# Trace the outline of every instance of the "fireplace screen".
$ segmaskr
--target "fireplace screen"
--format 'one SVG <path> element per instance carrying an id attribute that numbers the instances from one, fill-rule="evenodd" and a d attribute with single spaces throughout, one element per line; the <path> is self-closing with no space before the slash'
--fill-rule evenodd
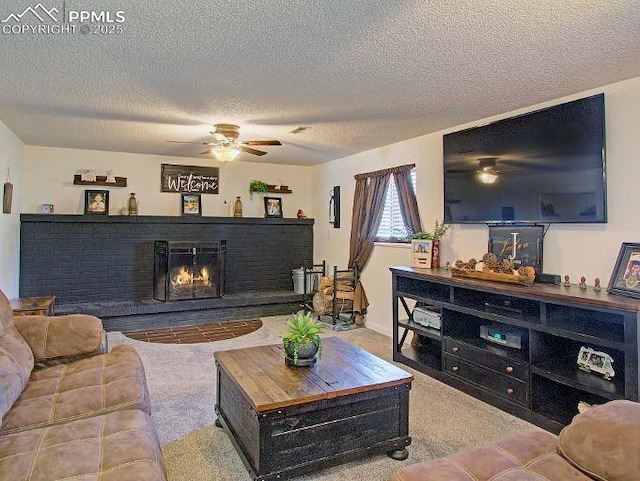
<path id="1" fill-rule="evenodd" d="M 155 241 L 154 246 L 155 256 L 154 271 L 154 298 L 163 301 L 204 298 L 220 297 L 224 296 L 225 273 L 226 241 L 212 242 L 181 242 Z"/>

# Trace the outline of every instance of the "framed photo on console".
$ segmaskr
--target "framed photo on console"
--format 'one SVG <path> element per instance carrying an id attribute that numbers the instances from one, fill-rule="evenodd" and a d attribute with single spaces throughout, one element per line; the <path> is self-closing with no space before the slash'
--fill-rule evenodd
<path id="1" fill-rule="evenodd" d="M 101 215 L 108 215 L 109 209 L 109 190 L 85 190 L 85 194 L 84 198 L 85 202 L 85 207 L 84 214 Z"/>
<path id="2" fill-rule="evenodd" d="M 489 225 L 489 232 L 488 251 L 497 255 L 499 261 L 510 259 L 519 266 L 533 266 L 537 274 L 542 272 L 544 225 Z"/>
<path id="3" fill-rule="evenodd" d="M 617 260 L 612 273 L 607 290 L 610 293 L 633 297 L 640 298 L 640 243 L 622 243 Z"/>

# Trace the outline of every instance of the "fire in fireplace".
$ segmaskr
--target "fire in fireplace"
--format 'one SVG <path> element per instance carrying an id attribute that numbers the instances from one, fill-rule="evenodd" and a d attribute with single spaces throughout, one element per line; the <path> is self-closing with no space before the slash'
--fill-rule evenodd
<path id="1" fill-rule="evenodd" d="M 225 292 L 225 277 L 226 241 L 212 242 L 186 242 L 154 241 L 154 299 L 166 301 L 203 298 L 222 297 Z"/>

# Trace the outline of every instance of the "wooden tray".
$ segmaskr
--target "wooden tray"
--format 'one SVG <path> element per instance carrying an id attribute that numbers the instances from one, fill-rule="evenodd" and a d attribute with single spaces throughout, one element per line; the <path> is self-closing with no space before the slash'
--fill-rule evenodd
<path id="1" fill-rule="evenodd" d="M 532 286 L 534 279 L 518 275 L 513 275 L 502 273 L 489 272 L 461 269 L 455 267 L 451 267 L 450 270 L 453 276 L 470 278 L 507 283 L 518 284 L 526 286 Z"/>

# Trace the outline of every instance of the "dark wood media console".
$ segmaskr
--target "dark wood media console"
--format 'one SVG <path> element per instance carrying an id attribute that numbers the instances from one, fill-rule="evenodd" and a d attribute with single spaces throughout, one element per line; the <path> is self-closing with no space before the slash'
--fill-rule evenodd
<path id="1" fill-rule="evenodd" d="M 448 270 L 392 267 L 394 360 L 403 363 L 495 406 L 553 432 L 559 432 L 577 413 L 578 401 L 598 404 L 617 399 L 639 400 L 638 314 L 640 310 L 640 300 L 611 295 L 604 291 L 595 291 L 591 286 L 582 291 L 576 284 L 569 287 L 536 283 L 530 287 L 455 277 Z M 577 358 L 582 345 L 612 356 L 615 375 L 609 382 L 599 374 L 578 369 Z M 428 306 L 441 313 L 441 329 L 436 329 L 413 322 L 413 300 Z M 481 326 L 491 326 L 499 332 L 513 332 L 521 342 L 521 348 L 509 347 L 480 338 Z M 412 342 L 408 335 L 411 331 L 419 335 L 419 342 Z"/>

